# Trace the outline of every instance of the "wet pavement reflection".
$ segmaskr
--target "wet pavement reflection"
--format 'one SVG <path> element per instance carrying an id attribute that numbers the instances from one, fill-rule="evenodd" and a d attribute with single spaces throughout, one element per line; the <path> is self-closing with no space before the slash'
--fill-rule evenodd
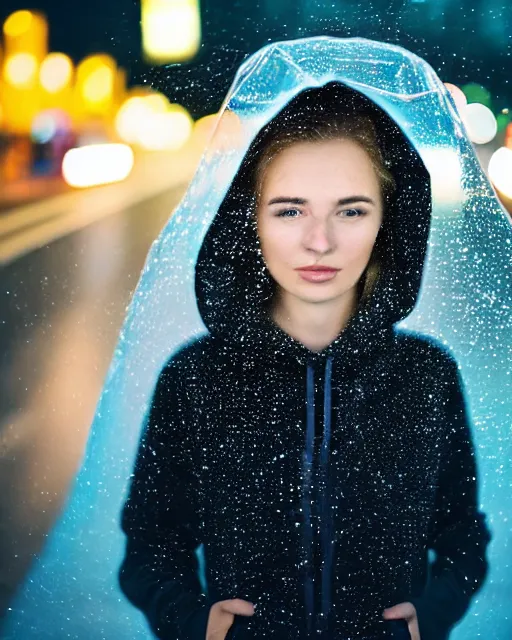
<path id="1" fill-rule="evenodd" d="M 0 271 L 0 493 L 0 614 L 4 614 L 14 591 L 26 574 L 32 559 L 38 552 L 66 497 L 66 493 L 79 466 L 98 399 L 130 298 L 136 286 L 149 248 L 184 192 L 184 186 L 159 195 L 120 214 L 112 215 L 3 267 Z"/>

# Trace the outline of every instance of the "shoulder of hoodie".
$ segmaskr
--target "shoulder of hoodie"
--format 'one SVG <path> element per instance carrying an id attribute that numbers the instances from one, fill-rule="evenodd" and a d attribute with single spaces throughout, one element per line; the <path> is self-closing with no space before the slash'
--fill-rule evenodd
<path id="1" fill-rule="evenodd" d="M 221 363 L 225 359 L 221 357 L 231 352 L 227 343 L 208 333 L 193 337 L 193 338 L 179 345 L 167 361 L 163 368 L 162 372 L 168 375 L 179 375 L 182 377 L 202 369 L 205 364 Z"/>
<path id="2" fill-rule="evenodd" d="M 450 348 L 432 336 L 409 330 L 394 328 L 395 344 L 399 357 L 407 359 L 414 366 L 423 365 L 427 367 L 439 369 L 440 374 L 444 373 L 450 376 L 457 375 L 459 368 L 456 358 Z"/>

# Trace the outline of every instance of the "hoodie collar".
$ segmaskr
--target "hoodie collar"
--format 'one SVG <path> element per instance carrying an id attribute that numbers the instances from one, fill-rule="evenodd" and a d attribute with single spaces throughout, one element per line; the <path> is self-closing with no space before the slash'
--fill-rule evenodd
<path id="1" fill-rule="evenodd" d="M 369 307 L 356 313 L 336 339 L 323 349 L 316 353 L 297 340 L 293 338 L 274 322 L 266 310 L 257 310 L 247 325 L 231 334 L 231 342 L 240 345 L 245 344 L 255 356 L 260 355 L 265 358 L 292 359 L 301 365 L 323 363 L 328 358 L 334 359 L 346 368 L 359 368 L 363 360 L 374 358 L 381 352 L 385 350 L 393 336 L 393 328 L 383 314 L 375 313 L 375 308 Z"/>

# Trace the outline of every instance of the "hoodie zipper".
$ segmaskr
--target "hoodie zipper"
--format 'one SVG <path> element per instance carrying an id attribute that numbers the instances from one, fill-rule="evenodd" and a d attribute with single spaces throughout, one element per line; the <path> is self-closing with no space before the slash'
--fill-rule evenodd
<path id="1" fill-rule="evenodd" d="M 322 557 L 321 572 L 321 611 L 315 618 L 314 593 L 313 535 L 312 528 L 311 497 L 313 490 L 314 466 L 315 410 L 314 385 L 314 366 L 310 361 L 307 365 L 306 400 L 307 414 L 304 481 L 303 492 L 304 530 L 303 543 L 306 554 L 306 571 L 304 584 L 308 632 L 315 630 L 319 634 L 327 629 L 332 597 L 332 567 L 334 551 L 332 514 L 330 509 L 329 460 L 331 433 L 331 395 L 332 357 L 328 357 L 325 364 L 324 379 L 323 436 L 320 454 L 319 469 L 319 484 L 318 488 L 320 507 L 320 524 Z"/>

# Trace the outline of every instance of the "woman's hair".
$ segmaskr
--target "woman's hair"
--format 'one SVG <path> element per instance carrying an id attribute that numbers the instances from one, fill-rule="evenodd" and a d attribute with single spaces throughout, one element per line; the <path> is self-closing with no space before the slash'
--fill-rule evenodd
<path id="1" fill-rule="evenodd" d="M 383 224 L 386 219 L 386 210 L 391 197 L 396 188 L 395 178 L 387 166 L 378 142 L 376 127 L 371 116 L 363 113 L 352 113 L 341 115 L 334 113 L 315 114 L 313 109 L 309 109 L 309 113 L 294 114 L 292 118 L 282 117 L 279 126 L 273 128 L 272 134 L 266 137 L 265 143 L 260 146 L 252 175 L 252 190 L 258 200 L 266 170 L 272 161 L 284 150 L 297 143 L 326 141 L 342 139 L 349 139 L 358 143 L 368 154 L 380 183 L 383 206 Z M 367 267 L 358 284 L 359 304 L 364 305 L 370 300 L 382 269 L 385 252 L 393 249 L 382 245 L 382 233 L 379 233 Z"/>

